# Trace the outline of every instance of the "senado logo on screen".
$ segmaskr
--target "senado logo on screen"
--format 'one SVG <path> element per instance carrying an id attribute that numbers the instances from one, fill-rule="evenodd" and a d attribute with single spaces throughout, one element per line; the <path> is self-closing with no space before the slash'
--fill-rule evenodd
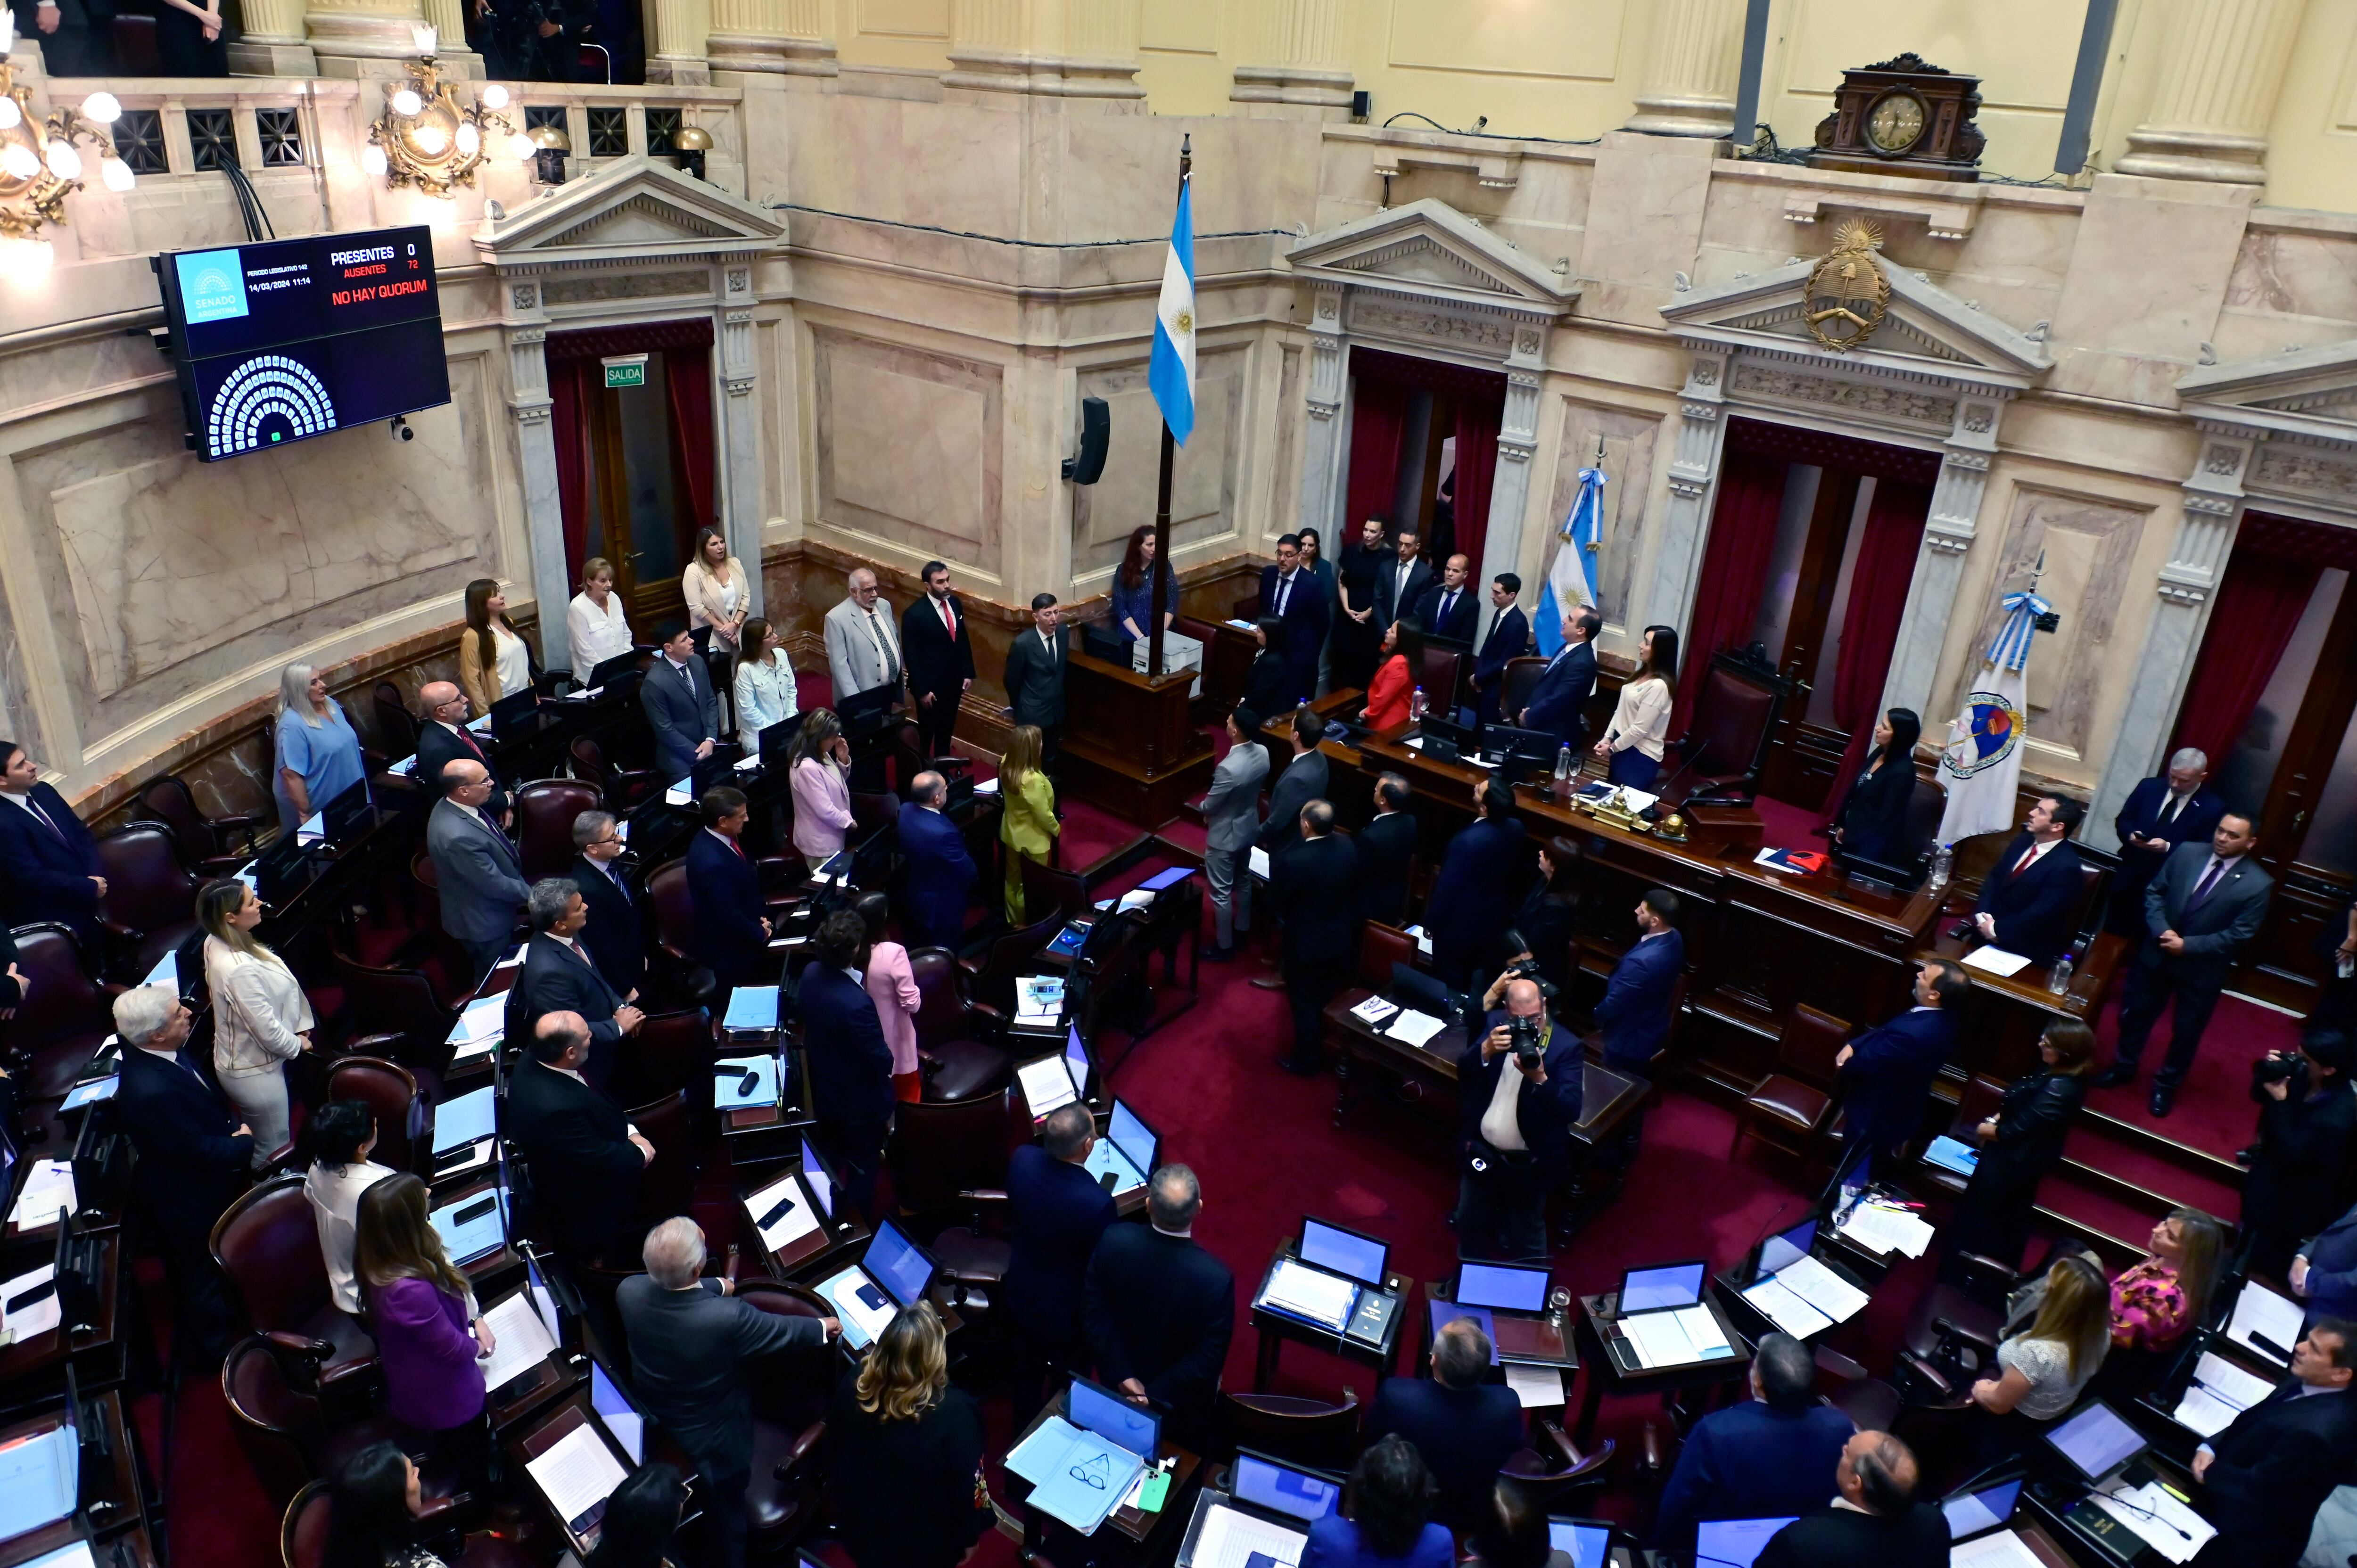
<path id="1" fill-rule="evenodd" d="M 245 317 L 249 313 L 240 252 L 233 249 L 178 255 L 176 260 L 186 319 L 193 324 Z"/>

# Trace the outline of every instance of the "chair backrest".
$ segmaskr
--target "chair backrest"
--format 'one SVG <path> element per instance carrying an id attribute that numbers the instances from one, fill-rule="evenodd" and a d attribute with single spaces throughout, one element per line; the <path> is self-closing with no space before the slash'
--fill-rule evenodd
<path id="1" fill-rule="evenodd" d="M 1354 1390 L 1345 1384 L 1340 1404 L 1293 1396 L 1222 1391 L 1219 1400 L 1221 1451 L 1224 1455 L 1242 1446 L 1308 1467 L 1348 1470 L 1360 1448 L 1361 1411 Z"/>
<path id="2" fill-rule="evenodd" d="M 1952 845 L 1953 898 L 1968 901 L 1975 899 L 2016 830 L 2010 827 L 1958 839 Z"/>
<path id="3" fill-rule="evenodd" d="M 897 823 L 900 810 L 899 797 L 888 791 L 853 790 L 849 795 L 849 804 L 858 832 L 864 836 Z"/>
<path id="4" fill-rule="evenodd" d="M 332 1505 L 328 1481 L 324 1478 L 309 1482 L 291 1499 L 282 1521 L 281 1544 L 283 1568 L 324 1568 L 329 1534 Z"/>
<path id="5" fill-rule="evenodd" d="M 1394 928 L 1369 919 L 1362 928 L 1358 976 L 1360 983 L 1380 991 L 1390 986 L 1394 964 L 1404 962 L 1413 965 L 1418 951 L 1415 939 Z"/>
<path id="6" fill-rule="evenodd" d="M 1975 1075 L 1967 1082 L 1960 1096 L 1954 1125 L 1961 1129 L 1973 1128 L 1996 1114 L 2002 1101 L 2005 1086 L 1997 1080 L 1982 1075 Z"/>
<path id="7" fill-rule="evenodd" d="M 1779 1037 L 1778 1070 L 1820 1089 L 1831 1090 L 1837 1076 L 1835 1058 L 1852 1033 L 1849 1022 L 1803 1004 L 1796 1004 Z"/>
<path id="8" fill-rule="evenodd" d="M 339 983 L 344 991 L 348 1009 L 371 1033 L 398 1033 L 404 1036 L 398 1055 L 405 1066 L 434 1065 L 428 1058 L 447 1059 L 449 1033 L 456 1021 L 456 1013 L 443 1005 L 430 979 L 423 972 L 367 966 L 337 952 L 333 959 Z"/>
<path id="9" fill-rule="evenodd" d="M 2083 860 L 2080 866 L 2080 882 L 2071 929 L 2075 936 L 2090 929 L 2090 920 L 2095 909 L 2103 906 L 2097 902 L 2110 875 L 2106 868 L 2090 861 Z"/>
<path id="10" fill-rule="evenodd" d="M 1500 682 L 1500 707 L 1505 713 L 1516 713 L 1527 707 L 1548 661 L 1544 657 L 1519 656 L 1509 660 Z"/>
<path id="11" fill-rule="evenodd" d="M 18 950 L 17 966 L 27 982 L 24 999 L 4 1030 L 8 1047 L 34 1055 L 49 1044 L 113 1030 L 111 1002 L 84 968 L 80 947 L 71 934 L 60 925 L 40 923 L 16 928 L 12 934 Z"/>
<path id="12" fill-rule="evenodd" d="M 764 1356 L 746 1364 L 745 1372 L 757 1416 L 798 1434 L 824 1416 L 834 1382 L 833 1350 L 813 1346 L 806 1353 Z M 806 1286 L 762 1279 L 739 1281 L 735 1297 L 766 1313 L 787 1317 L 815 1319 L 835 1315 L 835 1310 Z"/>
<path id="13" fill-rule="evenodd" d="M 357 1056 L 338 1058 L 328 1070 L 327 1089 L 328 1100 L 357 1100 L 369 1107 L 375 1120 L 377 1144 L 371 1159 L 393 1170 L 426 1173 L 421 1158 L 428 1150 L 424 1137 L 426 1107 L 413 1073 L 398 1064 L 371 1057 Z"/>
<path id="14" fill-rule="evenodd" d="M 1905 817 L 1902 863 L 1912 866 L 1930 858 L 1947 802 L 1945 791 L 1936 781 L 1917 778 L 1913 786 Z M 1836 789 L 1846 786 L 1837 780 Z"/>
<path id="15" fill-rule="evenodd" d="M 638 1034 L 621 1038 L 613 1075 L 607 1087 L 608 1094 L 619 1103 L 656 1101 L 677 1092 L 683 1095 L 700 1074 L 707 1075 L 716 1053 L 711 1016 L 702 1006 L 645 1016 Z"/>
<path id="16" fill-rule="evenodd" d="M 1051 917 L 996 938 L 990 945 L 982 966 L 974 977 L 973 991 L 976 998 L 1007 1012 L 1012 1012 L 1015 979 L 1029 966 L 1062 924 L 1062 917 Z"/>
<path id="17" fill-rule="evenodd" d="M 628 1117 L 656 1152 L 642 1176 L 640 1195 L 641 1217 L 657 1219 L 685 1212 L 694 1195 L 695 1174 L 694 1134 L 684 1092 L 677 1091 L 628 1112 Z"/>
<path id="18" fill-rule="evenodd" d="M 299 1489 L 316 1466 L 324 1443 L 325 1426 L 317 1398 L 291 1385 L 271 1343 L 257 1334 L 232 1347 L 221 1368 L 221 1391 L 244 1449 L 274 1496 L 288 1495 Z"/>
<path id="19" fill-rule="evenodd" d="M 928 947 L 910 950 L 909 959 L 911 973 L 922 999 L 914 1021 L 920 1048 L 930 1048 L 955 1040 L 976 1037 L 972 1004 L 966 995 L 954 954 L 946 948 Z"/>
<path id="20" fill-rule="evenodd" d="M 595 740 L 587 736 L 574 737 L 568 748 L 577 777 L 591 783 L 607 795 L 608 810 L 612 808 L 612 788 L 608 769 L 600 746 Z"/>
<path id="21" fill-rule="evenodd" d="M 1715 656 L 1699 689 L 1688 736 L 1694 772 L 1705 778 L 1756 783 L 1786 690 L 1785 683 L 1723 653 Z"/>
<path id="22" fill-rule="evenodd" d="M 379 747 L 393 762 L 415 754 L 420 732 L 419 720 L 406 704 L 400 688 L 391 681 L 380 681 L 373 689 L 372 709 L 378 732 Z"/>
<path id="23" fill-rule="evenodd" d="M 153 16 L 117 15 L 109 19 L 110 40 L 119 70 L 125 73 L 144 76 L 167 74 L 156 39 L 156 21 Z"/>
<path id="24" fill-rule="evenodd" d="M 147 783 L 137 796 L 140 811 L 171 829 L 184 859 L 191 861 L 215 853 L 215 837 L 206 818 L 198 808 L 187 782 L 176 775 L 168 775 Z"/>
<path id="25" fill-rule="evenodd" d="M 213 1257 L 238 1289 L 256 1330 L 297 1329 L 330 1300 L 330 1286 L 317 1237 L 317 1224 L 300 1176 L 285 1176 L 253 1188 L 233 1202 L 216 1223 L 210 1240 Z"/>
<path id="26" fill-rule="evenodd" d="M 961 1190 L 1004 1187 L 1007 1169 L 1010 1136 L 1009 1091 L 1003 1090 L 963 1101 L 899 1104 L 888 1154 L 895 1199 L 904 1213 L 935 1212 L 952 1205 Z"/>
<path id="27" fill-rule="evenodd" d="M 144 933 L 165 930 L 192 923 L 199 884 L 182 863 L 180 848 L 171 832 L 163 825 L 139 823 L 100 836 L 95 846 L 108 889 L 101 907 L 107 918 Z"/>
<path id="28" fill-rule="evenodd" d="M 659 942 L 672 956 L 683 961 L 692 961 L 695 945 L 693 893 L 688 881 L 683 859 L 674 859 L 649 872 L 644 886 L 654 915 Z"/>
<path id="29" fill-rule="evenodd" d="M 572 834 L 575 820 L 584 812 L 600 807 L 602 791 L 577 780 L 551 779 L 523 784 L 514 797 L 521 867 L 526 881 L 563 875 L 576 855 Z"/>
<path id="30" fill-rule="evenodd" d="M 1088 890 L 1085 879 L 1077 873 L 1059 869 L 1024 856 L 1020 860 L 1020 875 L 1026 914 L 1033 922 L 1051 918 L 1060 921 L 1069 918 L 1088 906 Z"/>
<path id="31" fill-rule="evenodd" d="M 1428 706 L 1445 714 L 1453 712 L 1457 705 L 1464 671 L 1468 666 L 1467 655 L 1460 650 L 1428 645 L 1423 648 L 1420 667 L 1416 672 L 1417 682 L 1425 692 Z"/>

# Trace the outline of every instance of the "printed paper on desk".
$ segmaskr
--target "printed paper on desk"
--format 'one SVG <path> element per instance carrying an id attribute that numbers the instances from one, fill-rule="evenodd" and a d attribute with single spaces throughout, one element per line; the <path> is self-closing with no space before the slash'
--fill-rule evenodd
<path id="1" fill-rule="evenodd" d="M 1383 1022 L 1401 1010 L 1398 1004 L 1380 996 L 1371 996 L 1351 1010 L 1352 1015 L 1372 1026 L 1380 1026 Z"/>
<path id="2" fill-rule="evenodd" d="M 495 1390 L 533 1369 L 556 1348 L 555 1341 L 531 1300 L 529 1291 L 519 1291 L 486 1311 L 482 1318 L 491 1331 L 496 1348 L 482 1369 L 485 1389 Z"/>
<path id="3" fill-rule="evenodd" d="M 1950 1568 L 2045 1568 L 2045 1564 L 2013 1530 L 2005 1530 L 1953 1547 L 1949 1557 Z"/>
<path id="4" fill-rule="evenodd" d="M 525 959 L 527 944 L 519 943 L 491 967 L 494 973 L 503 970 L 520 967 Z"/>
<path id="5" fill-rule="evenodd" d="M 1350 1281 L 1306 1267 L 1288 1258 L 1276 1262 L 1263 1294 L 1262 1302 L 1339 1331 L 1352 1308 L 1355 1288 Z"/>
<path id="6" fill-rule="evenodd" d="M 1507 1383 L 1524 1409 L 1544 1409 L 1562 1407 L 1566 1403 L 1562 1374 L 1558 1369 L 1508 1361 L 1502 1364 Z"/>
<path id="7" fill-rule="evenodd" d="M 1637 1356 L 1641 1367 L 1649 1369 L 1687 1365 L 1704 1359 L 1685 1333 L 1675 1311 L 1656 1311 L 1620 1319 L 1620 1328 Z"/>
<path id="8" fill-rule="evenodd" d="M 492 724 L 491 716 L 489 713 L 469 722 L 467 726 L 469 731 L 479 734 L 489 733 Z"/>
<path id="9" fill-rule="evenodd" d="M 1813 1257 L 1803 1256 L 1778 1272 L 1775 1277 L 1787 1288 L 1835 1323 L 1845 1321 L 1864 1308 L 1869 1299 L 1868 1294 L 1847 1283 Z"/>
<path id="10" fill-rule="evenodd" d="M 97 1568 L 88 1542 L 77 1541 L 59 1550 L 40 1556 L 22 1564 L 20 1568 Z"/>
<path id="11" fill-rule="evenodd" d="M 1026 1101 L 1034 1118 L 1039 1118 L 1077 1101 L 1078 1095 L 1072 1083 L 1069 1068 L 1061 1056 L 1052 1056 L 1022 1064 L 1016 1070 Z"/>
<path id="12" fill-rule="evenodd" d="M 694 798 L 689 782 L 681 782 L 671 786 L 666 789 L 663 799 L 667 805 L 685 807 L 692 803 Z"/>
<path id="13" fill-rule="evenodd" d="M 2095 1496 L 2096 1504 L 2145 1541 L 2170 1563 L 2180 1563 L 2190 1562 L 2217 1533 L 2215 1527 L 2158 1482 L 2131 1489 L 2116 1479 Z"/>
<path id="14" fill-rule="evenodd" d="M 1046 1414 L 1037 1428 L 1005 1456 L 1004 1469 L 1037 1486 L 1044 1481 L 1053 1465 L 1064 1455 L 1080 1431 L 1059 1415 Z"/>
<path id="15" fill-rule="evenodd" d="M 178 989 L 177 952 L 167 952 L 145 978 L 142 984 L 167 984 Z"/>
<path id="16" fill-rule="evenodd" d="M 715 1105 L 716 1110 L 777 1106 L 780 1098 L 780 1063 L 774 1055 L 737 1058 L 723 1058 L 715 1064 Z"/>
<path id="17" fill-rule="evenodd" d="M 756 1221 L 763 1245 L 775 1253 L 820 1228 L 815 1209 L 796 1176 L 791 1174 L 748 1197 L 745 1205 Z"/>
<path id="18" fill-rule="evenodd" d="M 436 1130 L 434 1154 L 440 1155 L 479 1139 L 487 1139 L 493 1133 L 495 1118 L 494 1090 L 487 1087 L 456 1097 L 435 1109 Z"/>
<path id="19" fill-rule="evenodd" d="M 2198 1359 L 2193 1380 L 2211 1389 L 2222 1400 L 2239 1409 L 2245 1409 L 2265 1400 L 2272 1393 L 2275 1386 L 2271 1381 L 2233 1364 L 2206 1349 Z"/>
<path id="20" fill-rule="evenodd" d="M 1716 1359 L 1734 1355 L 1733 1348 L 1707 1305 L 1699 1305 L 1675 1309 L 1674 1315 L 1682 1330 L 1700 1359 Z"/>
<path id="21" fill-rule="evenodd" d="M 2189 1387 L 2172 1415 L 2178 1423 L 2207 1439 L 2214 1436 L 2230 1425 L 2242 1412 L 2240 1408 L 2216 1396 L 2210 1389 L 2197 1383 Z"/>
<path id="22" fill-rule="evenodd" d="M 2228 1340 L 2253 1349 L 2276 1362 L 2287 1364 L 2290 1351 L 2298 1339 L 2303 1316 L 2299 1305 L 2255 1282 L 2246 1283 L 2237 1301 L 2228 1327 Z M 2273 1348 L 2257 1343 L 2254 1336 L 2269 1340 Z"/>
<path id="23" fill-rule="evenodd" d="M 996 795 L 1000 789 L 1000 780 L 996 778 L 975 781 L 973 791 L 976 795 Z"/>
<path id="24" fill-rule="evenodd" d="M 454 1027 L 450 1038 L 453 1044 L 464 1045 L 497 1039 L 503 1034 L 507 994 L 500 993 L 478 998 L 467 1005 Z"/>
<path id="25" fill-rule="evenodd" d="M 756 755 L 739 759 L 734 766 L 736 771 L 741 774 L 748 774 L 759 771 L 762 765 L 759 756 Z"/>
<path id="26" fill-rule="evenodd" d="M 873 1283 L 864 1270 L 855 1265 L 819 1285 L 819 1294 L 835 1305 L 846 1331 L 856 1330 L 853 1344 L 857 1349 L 876 1341 L 899 1309 L 891 1298 Z"/>
<path id="27" fill-rule="evenodd" d="M 1384 1032 L 1389 1037 L 1397 1038 L 1415 1047 L 1422 1047 L 1447 1026 L 1445 1021 L 1414 1009 L 1403 1009 Z"/>
<path id="28" fill-rule="evenodd" d="M 1191 1562 L 1193 1568 L 1245 1568 L 1254 1554 L 1265 1556 L 1286 1568 L 1297 1565 L 1307 1547 L 1307 1534 L 1216 1503 L 1206 1509 Z"/>
<path id="29" fill-rule="evenodd" d="M 1983 946 L 1966 955 L 1963 961 L 1964 967 L 1980 970 L 2001 978 L 2012 976 L 2029 966 L 2031 961 L 2026 956 L 1991 946 Z"/>
<path id="30" fill-rule="evenodd" d="M 566 1434 L 546 1452 L 527 1463 L 527 1471 L 549 1500 L 556 1515 L 576 1531 L 586 1528 L 595 1511 L 624 1480 L 627 1473 L 593 1425 L 586 1423 Z"/>
<path id="31" fill-rule="evenodd" d="M 1934 1234 L 1933 1228 L 1911 1212 L 1890 1208 L 1871 1203 L 1859 1203 L 1840 1226 L 1842 1235 L 1878 1255 L 1897 1251 L 1910 1258 L 1921 1256 Z"/>
<path id="32" fill-rule="evenodd" d="M 79 1490 L 79 1450 L 75 1428 L 61 1423 L 44 1432 L 0 1445 L 0 1538 L 14 1538 L 66 1517 L 74 1510 Z"/>
<path id="33" fill-rule="evenodd" d="M 739 985 L 732 992 L 724 1022 L 724 1028 L 729 1030 L 753 1031 L 776 1029 L 780 1015 L 780 987 L 776 985 Z"/>
<path id="34" fill-rule="evenodd" d="M 17 1201 L 8 1217 L 10 1224 L 20 1230 L 34 1230 L 55 1222 L 61 1215 L 78 1208 L 71 1160 L 43 1159 L 35 1162 L 28 1171 Z"/>
<path id="35" fill-rule="evenodd" d="M 58 1327 L 61 1320 L 61 1307 L 55 1289 L 41 1292 L 38 1300 L 24 1300 L 42 1285 L 53 1283 L 55 1276 L 54 1262 L 47 1263 L 0 1284 L 0 1343 L 19 1344 Z M 24 1302 L 11 1310 L 7 1304 Z"/>
<path id="36" fill-rule="evenodd" d="M 1741 1293 L 1745 1300 L 1770 1319 L 1781 1330 L 1803 1340 L 1833 1326 L 1833 1320 L 1810 1304 L 1774 1275 L 1760 1280 Z"/>
<path id="37" fill-rule="evenodd" d="M 119 1090 L 119 1077 L 110 1077 L 78 1085 L 69 1092 L 59 1108 L 60 1112 L 70 1112 L 97 1101 L 113 1099 Z"/>
<path id="38" fill-rule="evenodd" d="M 1251 875 L 1263 880 L 1269 880 L 1272 875 L 1270 857 L 1267 851 L 1255 845 L 1249 850 L 1249 870 Z"/>

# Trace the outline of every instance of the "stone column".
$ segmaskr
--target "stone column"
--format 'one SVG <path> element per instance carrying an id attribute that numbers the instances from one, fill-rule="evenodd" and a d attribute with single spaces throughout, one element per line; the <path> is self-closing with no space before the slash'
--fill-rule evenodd
<path id="1" fill-rule="evenodd" d="M 1141 14 L 1138 0 L 953 0 L 949 53 L 952 68 L 940 79 L 948 87 L 1054 97 L 1144 101 L 1144 88 L 1136 82 Z"/>
<path id="2" fill-rule="evenodd" d="M 2160 53 L 2160 76 L 2144 123 L 2128 134 L 2128 152 L 2115 164 L 2115 172 L 2127 175 L 2264 185 L 2266 135 L 2304 9 L 2304 0 L 2172 0 Z"/>
<path id="3" fill-rule="evenodd" d="M 305 9 L 303 0 L 242 0 L 242 12 L 243 33 L 228 46 L 229 68 L 232 75 L 307 77 L 321 75 L 320 65 L 305 36 Z"/>
<path id="4" fill-rule="evenodd" d="M 1337 121 L 1347 119 L 1355 83 L 1343 49 L 1343 0 L 1272 0 L 1266 5 L 1263 34 L 1254 58 L 1261 62 L 1237 66 L 1233 78 L 1232 102 L 1289 106 L 1263 112 L 1276 116 Z"/>
<path id="5" fill-rule="evenodd" d="M 712 0 L 711 32 L 705 47 L 711 69 L 833 77 L 839 72 L 835 42 L 827 37 L 824 0 Z"/>
<path id="6" fill-rule="evenodd" d="M 540 311 L 538 285 L 530 282 L 502 282 L 511 309 L 503 334 L 510 359 L 509 406 L 516 425 L 532 584 L 538 608 L 542 661 L 544 668 L 570 667 L 571 660 L 565 613 L 573 591 L 568 569 L 544 351 L 546 327 Z"/>
<path id="7" fill-rule="evenodd" d="M 709 84 L 711 69 L 706 57 L 707 37 L 713 26 L 708 0 L 655 0 L 644 11 L 651 26 L 645 75 L 647 81 L 694 85 Z"/>
<path id="8" fill-rule="evenodd" d="M 1746 5 L 1744 0 L 1652 0 L 1653 28 L 1642 85 L 1634 99 L 1639 112 L 1626 125 L 1627 130 L 1663 134 L 1725 138 L 1732 133 Z"/>
<path id="9" fill-rule="evenodd" d="M 1306 395 L 1307 424 L 1302 462 L 1299 513 L 1289 521 L 1279 519 L 1276 533 L 1307 525 L 1320 529 L 1320 538 L 1354 538 L 1358 519 L 1344 520 L 1337 532 L 1338 486 L 1346 454 L 1341 450 L 1342 410 L 1347 389 L 1347 344 L 1341 319 L 1343 290 L 1340 285 L 1315 285 Z"/>
<path id="10" fill-rule="evenodd" d="M 1925 529 L 1895 641 L 1880 706 L 1909 708 L 1923 718 L 1925 734 L 1931 736 L 1946 718 L 1929 712 L 1938 665 L 1961 579 L 1964 558 L 1973 542 L 2004 400 L 1973 395 L 1961 399 L 1931 500 Z"/>
<path id="11" fill-rule="evenodd" d="M 2255 446 L 2248 435 L 2203 424 L 2202 455 L 2184 485 L 2180 521 L 2170 558 L 2157 575 L 2158 604 L 2147 628 L 2122 719 L 2089 809 L 2082 836 L 2100 849 L 2117 851 L 2112 822 L 2138 781 L 2158 771 L 2170 731 L 2200 649 L 2218 584 L 2225 568 L 2244 504 L 2243 482 Z"/>
<path id="12" fill-rule="evenodd" d="M 1477 564 L 1479 584 L 1485 586 L 1501 573 L 1518 572 L 1522 556 L 1523 529 L 1530 496 L 1532 459 L 1538 443 L 1537 423 L 1544 356 L 1545 327 L 1518 324 L 1506 366 L 1508 385 L 1501 424 L 1482 559 Z M 1359 520 L 1348 520 L 1347 526 L 1354 529 Z"/>
<path id="13" fill-rule="evenodd" d="M 309 0 L 303 20 L 320 76 L 384 80 L 404 75 L 409 63 L 430 52 L 438 54 L 438 37 L 433 48 L 422 45 L 424 31 L 432 25 L 420 0 Z M 454 38 L 460 53 L 465 54 L 463 26 Z M 371 120 L 380 109 L 364 102 L 363 110 Z M 264 0 L 273 8 L 285 0 Z M 253 0 L 245 0 L 249 16 L 253 12 Z"/>
<path id="14" fill-rule="evenodd" d="M 1656 548 L 1646 612 L 1641 618 L 1631 618 L 1628 625 L 1664 624 L 1686 633 L 1724 440 L 1724 390 L 1727 357 L 1725 349 L 1695 346 L 1680 403 L 1681 421 L 1668 479 L 1669 496 Z"/>
<path id="15" fill-rule="evenodd" d="M 748 566 L 750 613 L 765 614 L 761 554 L 765 516 L 756 392 L 758 384 L 751 261 L 741 256 L 725 263 L 723 302 L 717 323 L 716 366 L 722 399 L 718 424 L 722 450 L 716 458 L 722 486 L 723 527 L 731 553 Z"/>

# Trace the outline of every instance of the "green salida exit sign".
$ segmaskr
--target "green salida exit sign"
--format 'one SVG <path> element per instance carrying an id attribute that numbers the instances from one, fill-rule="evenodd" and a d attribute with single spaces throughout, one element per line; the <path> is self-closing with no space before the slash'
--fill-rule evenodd
<path id="1" fill-rule="evenodd" d="M 602 359 L 606 387 L 610 389 L 645 386 L 649 355 L 640 354 Z"/>

